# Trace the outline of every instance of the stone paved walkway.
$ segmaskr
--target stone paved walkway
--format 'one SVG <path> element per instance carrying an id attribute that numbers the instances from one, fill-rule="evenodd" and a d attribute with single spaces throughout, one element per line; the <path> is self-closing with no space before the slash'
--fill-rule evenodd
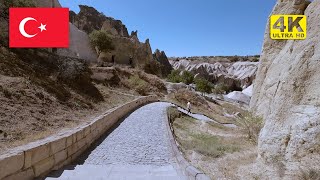
<path id="1" fill-rule="evenodd" d="M 104 141 L 95 148 L 85 160 L 83 165 L 77 165 L 74 169 L 66 170 L 58 177 L 50 177 L 46 180 L 54 179 L 67 180 L 86 180 L 88 179 L 101 180 L 184 180 L 189 179 L 182 174 L 173 156 L 168 134 L 166 123 L 166 111 L 167 107 L 172 106 L 170 103 L 157 102 L 142 107 L 131 114 L 112 132 L 106 137 Z"/>
<path id="2" fill-rule="evenodd" d="M 165 121 L 166 113 L 166 108 L 171 105 L 167 103 L 155 103 L 144 106 L 131 114 L 121 123 L 119 127 L 114 130 L 88 157 L 84 164 L 105 165 L 113 164 L 146 165 L 155 165 L 162 166 L 170 163 L 172 156 L 171 148 L 169 142 Z"/>

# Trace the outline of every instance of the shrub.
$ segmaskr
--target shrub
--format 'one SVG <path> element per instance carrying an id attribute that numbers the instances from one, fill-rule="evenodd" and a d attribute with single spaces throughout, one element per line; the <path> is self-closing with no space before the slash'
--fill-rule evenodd
<path id="1" fill-rule="evenodd" d="M 249 140 L 250 140 L 256 144 L 257 144 L 258 140 L 259 134 L 263 126 L 263 118 L 261 117 L 255 116 L 251 113 L 247 113 L 243 118 L 239 118 L 238 120 L 239 124 L 241 124 L 244 128 L 247 134 Z"/>
<path id="2" fill-rule="evenodd" d="M 184 71 L 181 76 L 181 78 L 182 82 L 188 85 L 193 83 L 194 81 L 194 76 L 191 72 L 187 71 Z"/>
<path id="3" fill-rule="evenodd" d="M 178 83 L 182 82 L 182 79 L 180 75 L 180 71 L 178 70 L 172 70 L 170 74 L 169 74 L 167 79 L 169 80 L 167 81 L 174 83 Z"/>
<path id="4" fill-rule="evenodd" d="M 97 47 L 99 49 L 100 53 L 103 52 L 108 52 L 115 49 L 113 48 L 115 48 L 112 42 L 112 40 L 111 36 L 108 32 L 100 30 L 101 31 L 94 31 L 89 35 L 90 43 L 93 49 Z"/>
<path id="5" fill-rule="evenodd" d="M 222 94 L 227 93 L 231 91 L 231 88 L 228 86 L 224 84 L 218 84 L 214 86 L 213 92 L 217 94 Z"/>
<path id="6" fill-rule="evenodd" d="M 142 79 L 137 75 L 133 75 L 135 76 L 131 76 L 128 80 L 128 84 L 130 88 L 132 88 L 141 95 L 147 95 L 148 87 L 148 83 Z"/>
<path id="7" fill-rule="evenodd" d="M 213 84 L 207 80 L 202 78 L 198 79 L 195 81 L 196 85 L 196 90 L 201 92 L 204 93 L 210 93 L 212 92 Z"/>

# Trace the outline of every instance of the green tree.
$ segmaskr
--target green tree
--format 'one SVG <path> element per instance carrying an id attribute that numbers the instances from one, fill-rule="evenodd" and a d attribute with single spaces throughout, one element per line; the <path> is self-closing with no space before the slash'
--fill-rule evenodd
<path id="1" fill-rule="evenodd" d="M 183 83 L 187 84 L 188 85 L 193 83 L 194 81 L 194 76 L 191 72 L 187 71 L 184 71 L 182 74 L 181 78 Z"/>
<path id="2" fill-rule="evenodd" d="M 99 51 L 99 53 L 104 52 L 108 52 L 112 50 L 114 50 L 114 46 L 112 42 L 112 38 L 110 34 L 108 32 L 100 30 L 101 31 L 94 31 L 89 35 L 90 43 L 93 48 L 95 48 L 97 47 Z"/>
<path id="3" fill-rule="evenodd" d="M 170 74 L 169 74 L 167 78 L 169 82 L 178 83 L 182 82 L 182 77 L 180 75 L 180 71 L 178 70 L 172 70 Z"/>
<path id="4" fill-rule="evenodd" d="M 196 79 L 195 84 L 196 82 L 196 90 L 201 92 L 204 93 L 210 93 L 212 92 L 213 84 L 207 80 L 203 78 L 199 78 L 201 79 Z"/>

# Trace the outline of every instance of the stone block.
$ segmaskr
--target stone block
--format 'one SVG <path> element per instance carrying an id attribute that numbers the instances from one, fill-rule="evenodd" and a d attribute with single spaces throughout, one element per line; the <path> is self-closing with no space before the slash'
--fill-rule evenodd
<path id="1" fill-rule="evenodd" d="M 84 136 L 87 136 L 91 131 L 91 127 L 89 126 L 88 126 L 84 128 Z"/>
<path id="2" fill-rule="evenodd" d="M 67 149 L 63 150 L 59 152 L 58 152 L 55 154 L 54 155 L 55 164 L 58 164 L 64 161 L 68 158 L 67 150 L 65 150 Z"/>
<path id="3" fill-rule="evenodd" d="M 51 145 L 51 153 L 54 154 L 66 148 L 66 138 L 63 138 L 59 139 L 50 143 Z"/>
<path id="4" fill-rule="evenodd" d="M 22 171 L 18 173 L 12 175 L 5 178 L 7 180 L 33 180 L 35 177 L 34 173 L 33 168 L 29 168 L 27 169 Z"/>
<path id="5" fill-rule="evenodd" d="M 48 172 L 53 168 L 54 164 L 54 157 L 52 156 L 49 157 L 39 162 L 34 165 L 33 166 L 34 171 L 35 175 L 35 177 L 39 177 L 39 176 L 44 174 L 44 173 Z"/>
<path id="6" fill-rule="evenodd" d="M 25 169 L 30 167 L 36 163 L 49 157 L 50 155 L 50 144 L 46 144 L 44 145 L 43 145 L 30 149 L 26 151 L 25 152 L 25 163 L 24 167 Z"/>
<path id="7" fill-rule="evenodd" d="M 0 156 L 0 179 L 1 179 L 22 169 L 24 164 L 24 154 L 22 151 L 21 153 L 6 155 Z"/>

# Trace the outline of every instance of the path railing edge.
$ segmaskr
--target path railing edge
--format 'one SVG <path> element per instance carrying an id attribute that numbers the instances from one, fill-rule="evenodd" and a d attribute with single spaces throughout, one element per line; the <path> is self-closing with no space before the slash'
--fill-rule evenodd
<path id="1" fill-rule="evenodd" d="M 169 112 L 167 110 L 166 121 L 167 128 L 168 130 L 169 138 L 173 153 L 179 165 L 185 172 L 189 178 L 196 180 L 210 180 L 211 178 L 204 173 L 193 166 L 185 159 L 182 153 L 179 148 L 180 146 L 178 142 L 176 140 L 174 133 L 173 125 L 171 120 L 169 116 Z"/>
<path id="2" fill-rule="evenodd" d="M 96 118 L 90 123 L 68 131 L 62 132 L 44 139 L 27 144 L 13 149 L 8 153 L 0 155 L 0 180 L 10 179 L 8 180 L 23 179 L 30 180 L 35 178 L 44 176 L 53 170 L 57 170 L 75 160 L 93 144 L 97 140 L 102 136 L 120 120 L 125 116 L 141 106 L 153 102 L 159 101 L 158 96 L 147 96 L 143 97 L 140 97 L 132 101 L 119 106 Z"/>

